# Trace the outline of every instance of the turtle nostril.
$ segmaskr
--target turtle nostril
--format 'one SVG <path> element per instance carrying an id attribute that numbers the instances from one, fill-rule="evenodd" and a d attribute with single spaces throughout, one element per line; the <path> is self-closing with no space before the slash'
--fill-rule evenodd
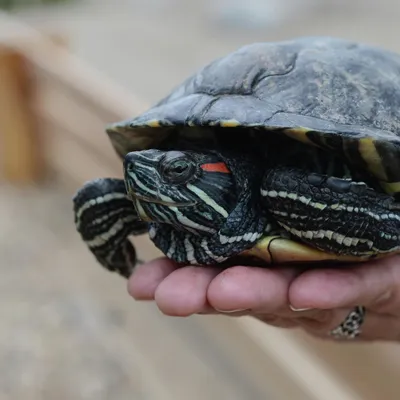
<path id="1" fill-rule="evenodd" d="M 125 156 L 124 165 L 124 167 L 127 172 L 131 172 L 135 170 L 136 166 L 135 157 L 135 155 L 130 153 Z"/>
<path id="2" fill-rule="evenodd" d="M 131 172 L 132 171 L 134 170 L 135 166 L 133 162 L 128 162 L 126 167 L 127 171 Z"/>

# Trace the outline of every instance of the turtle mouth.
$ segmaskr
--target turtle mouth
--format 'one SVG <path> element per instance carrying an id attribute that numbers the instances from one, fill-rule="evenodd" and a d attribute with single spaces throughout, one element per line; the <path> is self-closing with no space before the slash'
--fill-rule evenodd
<path id="1" fill-rule="evenodd" d="M 180 207 L 178 208 L 195 206 L 198 203 L 194 202 L 172 202 L 161 200 L 156 198 L 152 198 L 131 193 L 129 193 L 129 197 L 130 196 L 132 200 L 137 200 L 149 203 L 157 204 L 170 207 Z"/>

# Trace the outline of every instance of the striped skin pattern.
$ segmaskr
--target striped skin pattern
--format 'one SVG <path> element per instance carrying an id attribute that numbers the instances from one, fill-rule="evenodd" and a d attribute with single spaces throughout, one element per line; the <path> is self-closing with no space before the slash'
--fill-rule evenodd
<path id="1" fill-rule="evenodd" d="M 125 179 L 129 194 L 141 219 L 151 222 L 149 228 L 150 237 L 158 248 L 170 258 L 179 263 L 198 264 L 206 265 L 220 263 L 250 247 L 264 234 L 272 228 L 258 202 L 258 190 L 261 179 L 253 162 L 243 156 L 233 156 L 211 152 L 187 152 L 148 150 L 128 154 L 125 159 Z"/>
<path id="2" fill-rule="evenodd" d="M 129 153 L 125 160 L 126 180 L 129 193 L 141 218 L 150 222 L 150 238 L 170 258 L 182 263 L 197 264 L 211 264 L 220 263 L 250 247 L 264 235 L 272 234 L 272 230 L 289 233 L 295 239 L 324 251 L 337 254 L 370 257 L 384 253 L 390 253 L 400 249 L 400 216 L 397 212 L 393 197 L 377 192 L 362 182 L 355 182 L 348 178 L 338 178 L 288 166 L 275 166 L 267 169 L 264 176 L 260 177 L 258 171 L 263 170 L 253 161 L 244 157 L 240 160 L 224 153 L 168 152 L 156 150 Z M 169 172 L 165 166 L 169 157 L 185 160 L 189 153 L 193 168 L 184 180 L 177 184 L 165 177 Z M 232 173 L 221 172 L 211 167 L 201 168 L 206 162 L 208 166 L 225 164 Z"/>
<path id="3" fill-rule="evenodd" d="M 127 237 L 131 235 L 138 235 L 147 232 L 148 224 L 140 220 L 131 202 L 127 196 L 124 181 L 119 179 L 105 178 L 91 181 L 87 183 L 78 191 L 73 200 L 76 227 L 82 238 L 99 263 L 109 270 L 114 271 L 127 278 L 130 276 L 137 261 L 135 249 Z"/>
<path id="4" fill-rule="evenodd" d="M 297 168 L 279 167 L 267 172 L 263 180 L 261 192 L 266 206 L 279 224 L 294 236 L 309 244 L 322 250 L 339 254 L 362 256 L 369 255 L 373 256 L 382 253 L 391 253 L 400 249 L 400 213 L 396 211 L 397 206 L 393 197 L 376 191 L 368 187 L 365 183 L 318 174 L 306 172 Z"/>
<path id="5" fill-rule="evenodd" d="M 393 197 L 373 190 L 364 183 L 353 181 L 349 178 L 338 178 L 286 165 L 269 167 L 263 175 L 263 169 L 254 157 L 229 153 L 225 151 L 174 151 L 147 150 L 128 153 L 124 162 L 124 180 L 112 179 L 98 179 L 87 183 L 74 198 L 75 223 L 78 231 L 98 261 L 109 270 L 114 271 L 127 278 L 136 264 L 136 251 L 127 237 L 148 232 L 155 245 L 169 258 L 179 263 L 202 265 L 219 264 L 252 247 L 261 238 L 269 235 L 288 236 L 326 252 L 338 254 L 373 257 L 378 254 L 393 252 L 400 249 L 400 217 Z"/>

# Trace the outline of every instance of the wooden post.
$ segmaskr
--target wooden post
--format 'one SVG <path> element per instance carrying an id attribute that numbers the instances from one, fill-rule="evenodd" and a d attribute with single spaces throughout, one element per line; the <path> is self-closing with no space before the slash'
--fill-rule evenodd
<path id="1" fill-rule="evenodd" d="M 3 179 L 14 184 L 27 184 L 37 182 L 43 178 L 45 172 L 44 149 L 39 135 L 38 122 L 34 110 L 34 101 L 35 89 L 34 80 L 29 65 L 21 53 L 6 46 L 0 46 L 0 169 Z"/>

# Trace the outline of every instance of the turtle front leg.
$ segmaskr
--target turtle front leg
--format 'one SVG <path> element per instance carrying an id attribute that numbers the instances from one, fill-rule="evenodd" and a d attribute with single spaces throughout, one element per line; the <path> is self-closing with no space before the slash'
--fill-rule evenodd
<path id="1" fill-rule="evenodd" d="M 129 239 L 128 235 L 138 235 L 147 232 L 148 224 L 140 220 L 137 214 L 132 202 L 127 196 L 124 180 L 119 179 L 105 178 L 87 182 L 76 194 L 73 199 L 76 228 L 84 241 L 99 263 L 107 269 L 118 273 L 122 276 L 128 278 L 131 274 L 137 262 L 136 251 Z"/>
<path id="2" fill-rule="evenodd" d="M 280 167 L 268 171 L 262 182 L 261 195 L 265 205 L 277 222 L 293 236 L 310 245 L 323 251 L 339 255 L 350 255 L 358 257 L 370 257 L 400 252 L 400 214 L 396 209 L 393 197 L 376 191 L 369 187 L 365 183 L 323 175 L 286 167 Z"/>

